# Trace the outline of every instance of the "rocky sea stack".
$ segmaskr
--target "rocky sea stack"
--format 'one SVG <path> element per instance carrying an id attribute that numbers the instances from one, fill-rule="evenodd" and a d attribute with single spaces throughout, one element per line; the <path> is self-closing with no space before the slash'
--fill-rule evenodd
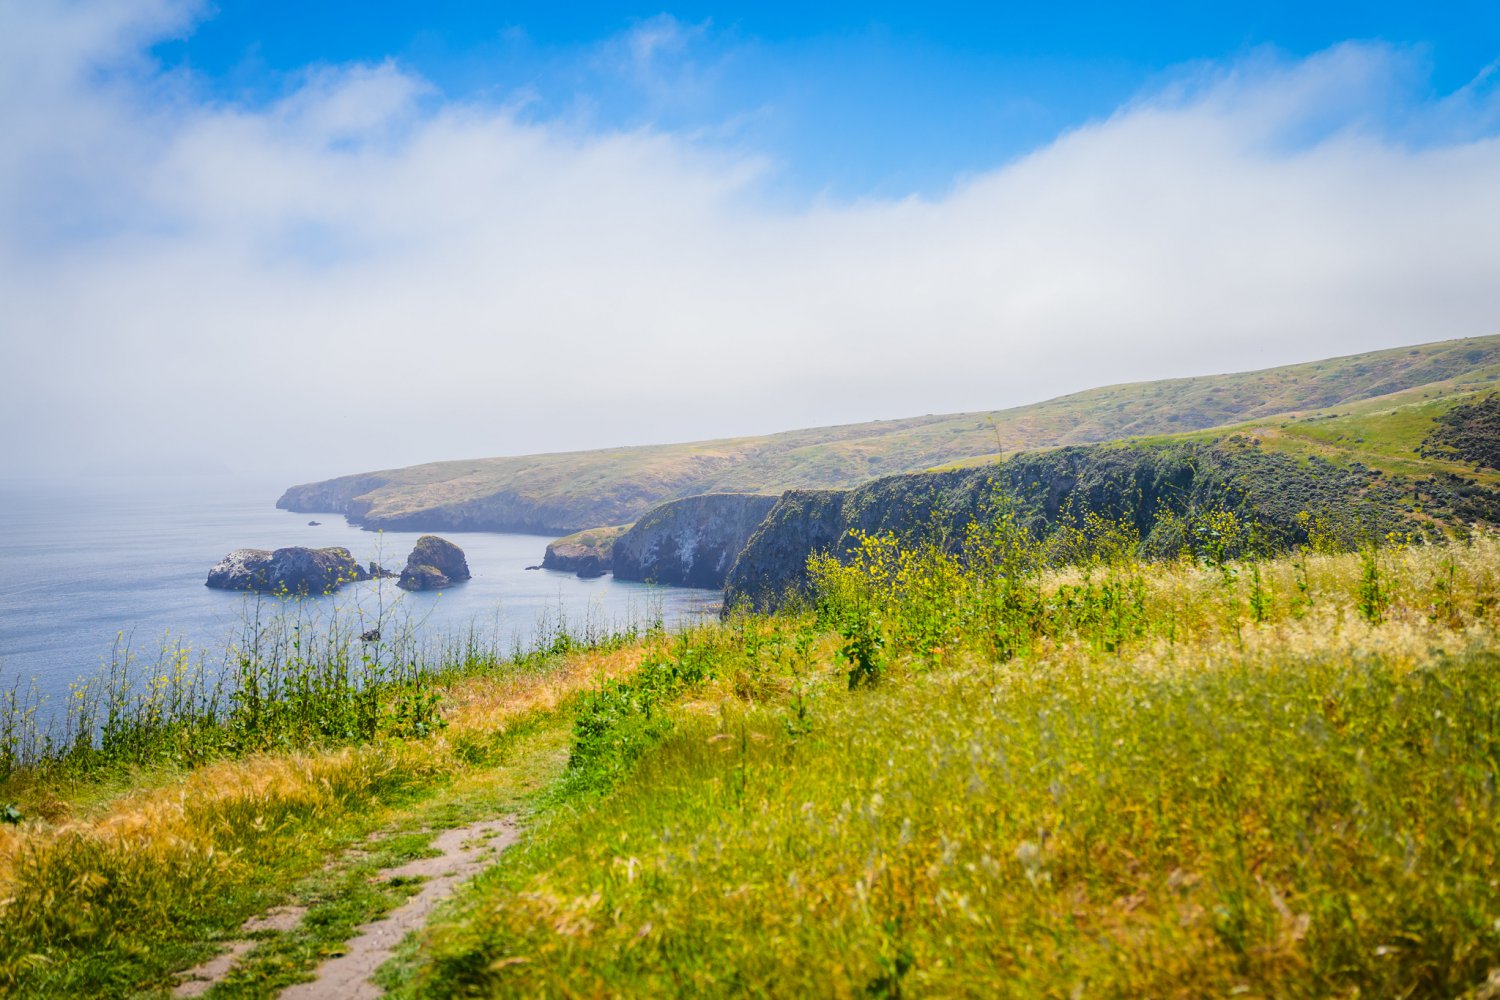
<path id="1" fill-rule="evenodd" d="M 330 593 L 345 583 L 390 575 L 373 562 L 368 570 L 356 563 L 348 549 L 341 547 L 314 549 L 303 547 L 287 547 L 272 551 L 257 549 L 241 549 L 233 551 L 211 569 L 205 586 L 214 589 L 307 595 Z"/>
<path id="2" fill-rule="evenodd" d="M 469 579 L 471 575 L 463 551 L 451 542 L 434 535 L 425 535 L 419 538 L 396 585 L 405 590 L 429 590 L 440 589 Z"/>

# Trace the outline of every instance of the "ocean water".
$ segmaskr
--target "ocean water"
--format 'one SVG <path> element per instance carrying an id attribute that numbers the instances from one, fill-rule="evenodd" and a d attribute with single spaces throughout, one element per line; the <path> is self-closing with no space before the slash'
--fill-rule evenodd
<path id="1" fill-rule="evenodd" d="M 256 597 L 206 588 L 208 569 L 236 547 L 345 546 L 362 565 L 373 559 L 398 572 L 420 532 L 364 532 L 335 515 L 295 514 L 273 508 L 284 484 L 204 476 L 200 478 L 82 478 L 68 482 L 0 481 L 0 687 L 31 683 L 55 704 L 74 680 L 97 673 L 121 642 L 139 659 L 153 661 L 167 644 L 185 643 L 213 665 L 256 608 Z M 373 623 L 379 616 L 413 625 L 426 639 L 473 630 L 505 652 L 527 645 L 562 617 L 572 630 L 614 628 L 661 619 L 669 628 L 716 614 L 720 592 L 619 582 L 610 577 L 584 581 L 570 574 L 524 568 L 541 562 L 548 537 L 496 533 L 442 532 L 464 550 L 474 579 L 441 592 L 405 593 L 390 580 L 348 584 L 333 595 L 307 598 L 320 604 L 315 610 Z"/>

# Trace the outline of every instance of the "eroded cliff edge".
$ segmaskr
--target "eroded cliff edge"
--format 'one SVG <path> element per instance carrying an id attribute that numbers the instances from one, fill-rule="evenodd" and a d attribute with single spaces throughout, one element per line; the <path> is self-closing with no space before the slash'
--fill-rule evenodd
<path id="1" fill-rule="evenodd" d="M 778 500 L 773 494 L 717 493 L 676 500 L 654 508 L 614 543 L 612 558 L 614 575 L 617 579 L 716 589 L 724 586 L 731 565 Z"/>

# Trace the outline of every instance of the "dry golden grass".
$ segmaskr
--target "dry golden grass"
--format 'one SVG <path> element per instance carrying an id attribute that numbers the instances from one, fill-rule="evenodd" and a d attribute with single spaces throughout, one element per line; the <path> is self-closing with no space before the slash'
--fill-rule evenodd
<path id="1" fill-rule="evenodd" d="M 583 690 L 604 680 L 617 679 L 634 671 L 651 646 L 644 643 L 620 648 L 576 652 L 565 657 L 560 665 L 545 672 L 511 671 L 465 678 L 454 683 L 445 690 L 443 716 L 452 732 L 495 731 L 533 714 L 553 712 Z"/>

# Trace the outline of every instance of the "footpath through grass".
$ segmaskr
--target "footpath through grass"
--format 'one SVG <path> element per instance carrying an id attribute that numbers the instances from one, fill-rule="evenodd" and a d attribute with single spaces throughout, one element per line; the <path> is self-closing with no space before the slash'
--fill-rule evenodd
<path id="1" fill-rule="evenodd" d="M 568 708 L 579 690 L 634 666 L 639 650 L 606 645 L 602 649 L 497 662 L 424 680 L 424 691 L 441 715 L 422 737 L 386 733 L 352 746 L 312 745 L 294 751 L 215 759 L 190 769 L 163 759 L 147 767 L 119 764 L 81 767 L 79 756 L 12 773 L 0 786 L 0 799 L 18 812 L 22 822 L 0 825 L 0 995 L 78 997 L 165 995 L 178 973 L 211 956 L 237 937 L 245 920 L 286 902 L 310 908 L 292 933 L 268 934 L 213 997 L 266 997 L 304 977 L 358 925 L 400 902 L 413 886 L 370 886 L 367 876 L 383 861 L 421 851 L 434 830 L 525 809 L 536 791 L 551 784 L 564 766 L 572 716 Z"/>
<path id="2" fill-rule="evenodd" d="M 523 847 L 487 875 L 425 935 L 404 993 L 411 996 L 534 995 L 1491 996 L 1500 977 L 1500 813 L 1500 661 L 1494 653 L 1500 546 L 1482 538 L 1466 546 L 1300 555 L 1261 563 L 1185 562 L 1151 566 L 1100 557 L 1090 569 L 1046 574 L 992 537 L 989 565 L 879 541 L 849 567 L 823 566 L 820 612 L 690 633 L 627 681 L 604 686 L 582 706 L 568 777 Z"/>

